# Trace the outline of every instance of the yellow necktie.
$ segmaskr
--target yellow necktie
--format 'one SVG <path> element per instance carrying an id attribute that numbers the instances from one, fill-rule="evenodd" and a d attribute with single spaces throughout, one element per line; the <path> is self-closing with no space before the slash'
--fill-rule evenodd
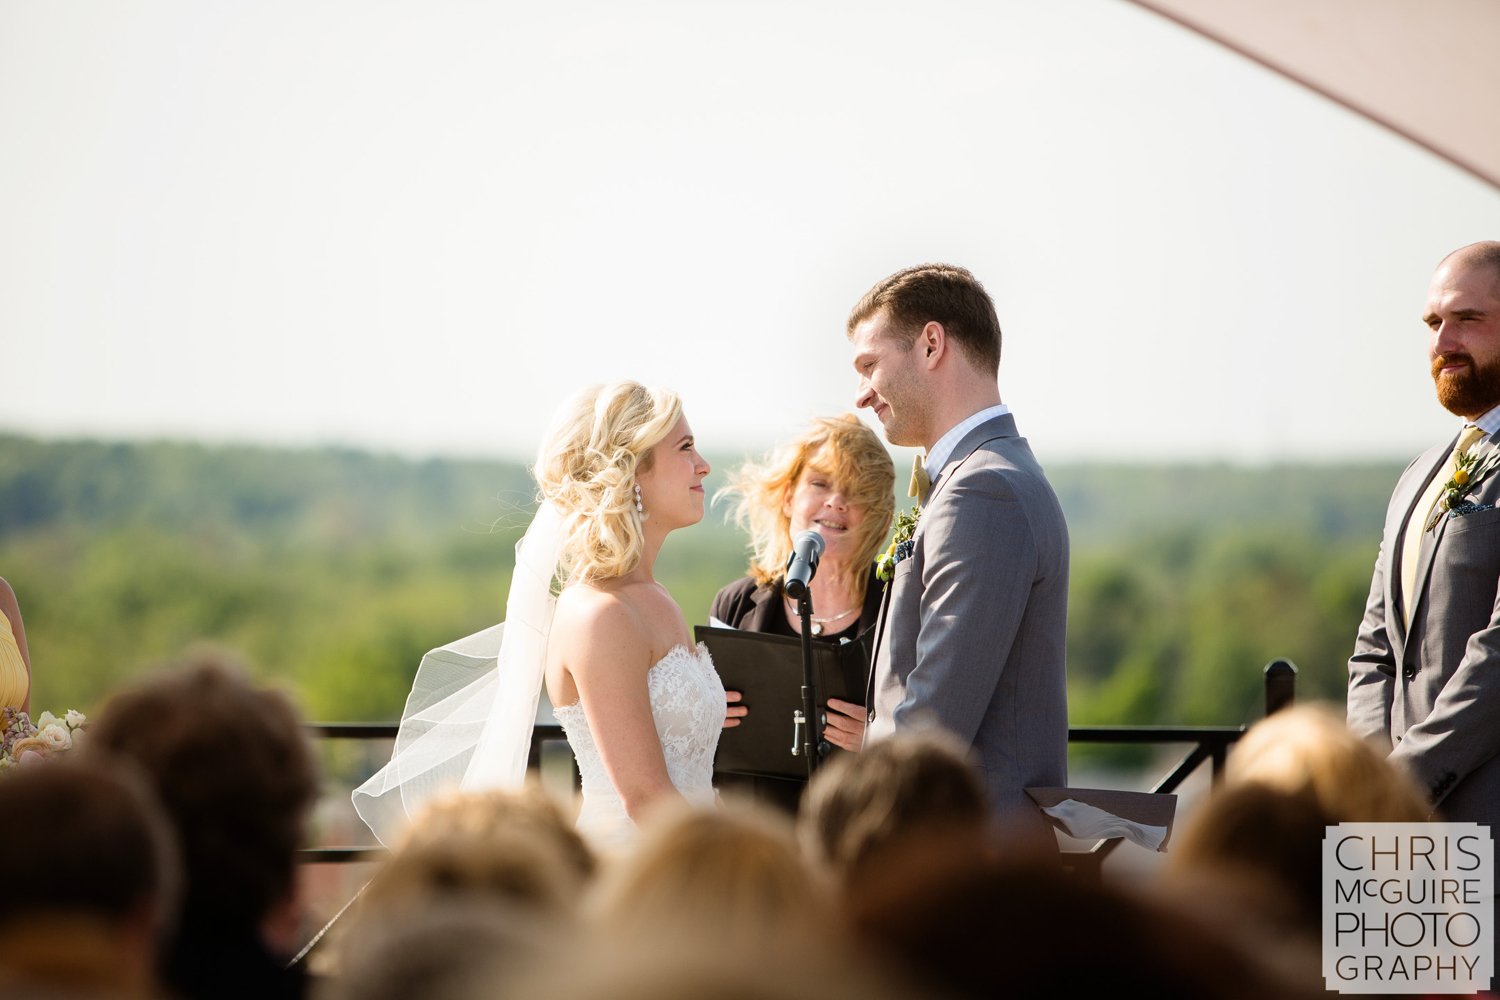
<path id="1" fill-rule="evenodd" d="M 1413 509 L 1404 530 L 1401 557 L 1401 583 L 1402 605 L 1406 623 L 1410 627 L 1418 561 L 1427 522 L 1445 486 L 1451 478 L 1459 457 L 1484 436 L 1485 432 L 1477 426 L 1466 426 L 1460 436 L 1449 463 L 1435 475 Z"/>
<path id="2" fill-rule="evenodd" d="M 919 504 L 924 503 L 931 488 L 931 481 L 924 464 L 924 455 L 920 453 L 914 456 L 914 464 L 909 489 L 908 496 L 918 499 Z"/>

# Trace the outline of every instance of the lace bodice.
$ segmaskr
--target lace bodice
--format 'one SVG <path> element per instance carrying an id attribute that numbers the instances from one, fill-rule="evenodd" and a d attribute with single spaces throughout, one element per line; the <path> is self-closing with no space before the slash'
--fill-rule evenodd
<path id="1" fill-rule="evenodd" d="M 705 646 L 700 643 L 696 648 L 678 644 L 647 672 L 647 684 L 653 718 L 661 743 L 669 777 L 678 791 L 692 803 L 713 803 L 712 767 L 725 709 L 724 689 Z M 578 820 L 579 829 L 597 843 L 608 844 L 627 840 L 634 829 L 621 799 L 605 769 L 580 701 L 569 705 L 554 707 L 554 715 L 564 730 L 576 758 L 582 779 L 583 807 Z"/>

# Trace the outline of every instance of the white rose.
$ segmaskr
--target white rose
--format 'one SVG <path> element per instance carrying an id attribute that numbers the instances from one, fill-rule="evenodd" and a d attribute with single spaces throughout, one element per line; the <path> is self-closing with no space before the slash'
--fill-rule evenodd
<path id="1" fill-rule="evenodd" d="M 59 721 L 50 711 L 43 711 L 40 716 L 33 720 L 36 727 L 40 730 L 45 729 Z"/>
<path id="2" fill-rule="evenodd" d="M 68 710 L 65 719 L 68 729 L 76 729 L 87 721 L 85 714 L 75 710 Z"/>
<path id="3" fill-rule="evenodd" d="M 61 751 L 69 749 L 72 743 L 72 738 L 65 725 L 60 724 L 55 722 L 41 729 L 39 736 L 44 742 L 47 748 L 54 751 Z"/>

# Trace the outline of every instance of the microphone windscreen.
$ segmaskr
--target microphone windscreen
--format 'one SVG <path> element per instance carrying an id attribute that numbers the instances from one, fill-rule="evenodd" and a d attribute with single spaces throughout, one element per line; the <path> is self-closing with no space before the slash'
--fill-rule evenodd
<path id="1" fill-rule="evenodd" d="M 804 550 L 808 552 L 810 558 L 816 560 L 821 556 L 826 546 L 826 541 L 820 532 L 810 530 L 799 533 L 794 540 L 794 550 Z"/>

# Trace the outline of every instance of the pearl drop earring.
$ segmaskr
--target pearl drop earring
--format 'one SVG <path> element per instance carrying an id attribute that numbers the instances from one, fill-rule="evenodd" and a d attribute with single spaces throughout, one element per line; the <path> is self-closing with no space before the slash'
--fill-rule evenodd
<path id="1" fill-rule="evenodd" d="M 643 506 L 641 496 L 641 489 L 638 483 L 634 485 L 635 508 L 638 513 L 643 512 Z"/>

